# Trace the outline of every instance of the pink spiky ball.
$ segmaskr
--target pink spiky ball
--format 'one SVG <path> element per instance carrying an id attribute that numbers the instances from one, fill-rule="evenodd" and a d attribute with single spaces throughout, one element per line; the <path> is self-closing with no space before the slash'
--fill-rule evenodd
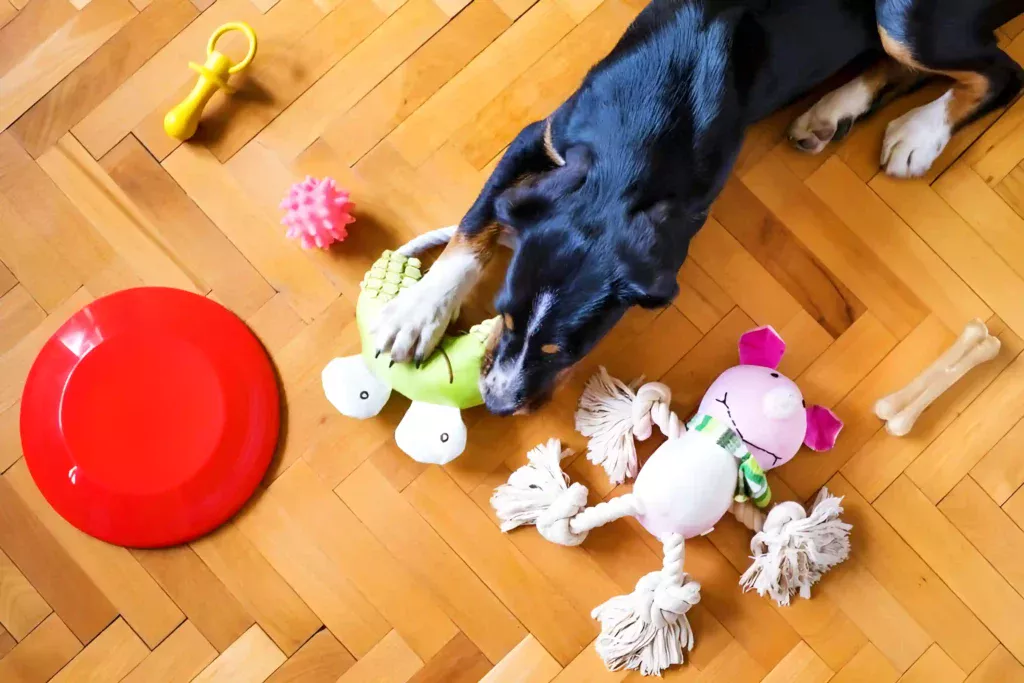
<path id="1" fill-rule="evenodd" d="M 279 207 L 287 212 L 280 222 L 287 227 L 286 237 L 299 240 L 303 248 L 326 248 L 335 242 L 344 240 L 348 234 L 346 226 L 356 220 L 350 212 L 355 206 L 349 199 L 349 193 L 338 188 L 332 178 L 317 179 L 307 175 L 305 180 L 292 186 L 287 197 L 281 203 Z"/>

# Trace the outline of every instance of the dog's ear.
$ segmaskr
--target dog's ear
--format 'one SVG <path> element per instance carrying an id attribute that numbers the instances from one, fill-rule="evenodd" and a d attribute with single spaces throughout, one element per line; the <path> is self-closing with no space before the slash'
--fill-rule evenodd
<path id="1" fill-rule="evenodd" d="M 520 229 L 545 216 L 559 199 L 579 188 L 584 182 L 592 164 L 592 157 L 589 149 L 583 146 L 574 146 L 565 153 L 565 164 L 547 172 L 537 178 L 523 181 L 502 193 L 495 201 L 495 216 L 500 223 Z"/>
<path id="2" fill-rule="evenodd" d="M 624 270 L 622 277 L 624 284 L 622 299 L 627 303 L 649 309 L 665 307 L 671 303 L 679 293 L 679 286 L 675 276 L 686 253 L 686 244 L 670 244 L 662 226 L 679 208 L 677 199 L 662 199 L 653 202 L 633 212 L 627 241 L 620 243 L 617 251 Z"/>

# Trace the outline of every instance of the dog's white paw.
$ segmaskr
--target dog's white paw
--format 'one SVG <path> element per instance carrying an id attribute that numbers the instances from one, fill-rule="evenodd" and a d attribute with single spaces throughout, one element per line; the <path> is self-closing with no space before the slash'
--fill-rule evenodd
<path id="1" fill-rule="evenodd" d="M 922 176 L 927 172 L 949 142 L 952 132 L 948 117 L 948 104 L 953 92 L 949 91 L 933 102 L 917 108 L 889 123 L 884 138 L 881 160 L 881 165 L 890 176 L 905 178 Z"/>
<path id="2" fill-rule="evenodd" d="M 451 321 L 456 318 L 464 296 L 479 276 L 479 264 L 473 257 L 461 254 L 437 261 L 420 281 L 404 290 L 382 310 L 373 328 L 377 352 L 390 352 L 392 360 L 402 362 L 423 360 L 436 348 Z"/>
<path id="3" fill-rule="evenodd" d="M 453 292 L 440 290 L 425 279 L 415 285 L 404 290 L 382 310 L 374 328 L 377 351 L 390 353 L 393 360 L 399 362 L 424 359 L 436 348 L 449 324 L 455 316 L 457 306 Z"/>
<path id="4" fill-rule="evenodd" d="M 789 138 L 798 149 L 813 154 L 821 152 L 828 143 L 837 137 L 842 138 L 853 124 L 856 119 L 866 113 L 870 108 L 875 94 L 862 76 L 829 93 L 823 97 L 812 107 L 793 122 L 790 127 Z"/>

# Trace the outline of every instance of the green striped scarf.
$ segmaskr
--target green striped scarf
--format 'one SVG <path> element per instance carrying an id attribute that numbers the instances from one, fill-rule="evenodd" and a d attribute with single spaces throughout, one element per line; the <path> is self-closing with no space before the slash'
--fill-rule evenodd
<path id="1" fill-rule="evenodd" d="M 737 502 L 753 501 L 759 509 L 767 506 L 771 500 L 771 492 L 764 471 L 735 430 L 710 415 L 698 414 L 691 419 L 687 426 L 689 430 L 700 433 L 714 440 L 716 444 L 735 457 L 739 462 L 736 490 L 734 498 Z"/>

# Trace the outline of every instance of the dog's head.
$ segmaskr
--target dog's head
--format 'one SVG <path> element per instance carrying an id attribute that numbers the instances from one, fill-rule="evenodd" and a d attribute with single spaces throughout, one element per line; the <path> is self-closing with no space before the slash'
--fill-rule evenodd
<path id="1" fill-rule="evenodd" d="M 489 411 L 501 415 L 530 410 L 549 398 L 558 376 L 587 354 L 632 305 L 654 308 L 668 305 L 679 291 L 675 275 L 685 256 L 688 237 L 668 235 L 658 228 L 675 208 L 668 202 L 632 208 L 620 199 L 599 200 L 597 182 L 589 187 L 590 154 L 582 147 L 568 152 L 565 166 L 513 188 L 499 198 L 496 209 L 498 220 L 517 232 L 517 246 L 495 305 L 504 322 L 491 350 L 480 385 Z M 705 217 L 692 217 L 690 234 L 698 228 Z"/>
<path id="2" fill-rule="evenodd" d="M 697 6 L 685 5 L 670 22 L 656 10 L 634 24 L 613 52 L 592 70 L 581 87 L 553 119 L 562 133 L 562 160 L 552 154 L 552 168 L 505 191 L 494 203 L 495 219 L 517 233 L 518 246 L 496 305 L 505 322 L 481 381 L 484 398 L 492 413 L 507 414 L 534 407 L 549 395 L 559 374 L 585 356 L 631 306 L 656 307 L 668 305 L 678 292 L 676 278 L 691 239 L 703 223 L 737 156 L 747 121 L 746 101 L 761 59 L 759 29 L 744 11 L 723 12 L 710 23 Z"/>

